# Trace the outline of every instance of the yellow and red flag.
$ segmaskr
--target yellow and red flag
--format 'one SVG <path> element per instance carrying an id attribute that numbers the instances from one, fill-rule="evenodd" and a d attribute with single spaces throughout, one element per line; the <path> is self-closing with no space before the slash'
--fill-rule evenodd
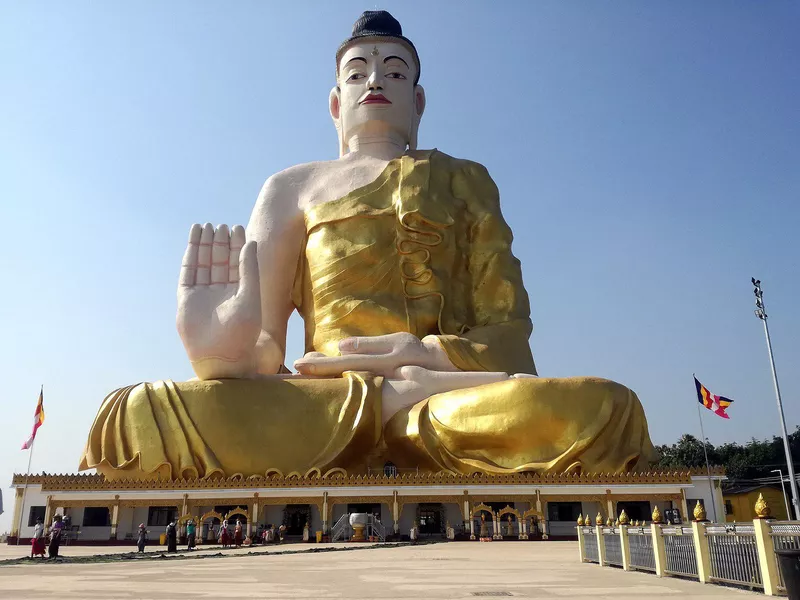
<path id="1" fill-rule="evenodd" d="M 22 449 L 23 450 L 29 449 L 33 443 L 38 429 L 43 423 L 45 418 L 45 414 L 43 406 L 43 390 L 41 390 L 38 400 L 37 406 L 35 411 L 33 429 L 29 439 L 23 444 Z"/>
<path id="2" fill-rule="evenodd" d="M 708 389 L 698 381 L 695 376 L 694 380 L 695 382 L 699 402 L 704 406 L 719 416 L 726 419 L 730 418 L 725 409 L 730 406 L 733 401 L 725 397 L 712 394 Z"/>

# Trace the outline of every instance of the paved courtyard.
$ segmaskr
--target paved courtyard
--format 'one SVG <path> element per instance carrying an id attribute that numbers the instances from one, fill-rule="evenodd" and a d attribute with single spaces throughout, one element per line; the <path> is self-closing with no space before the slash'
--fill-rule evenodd
<path id="1" fill-rule="evenodd" d="M 186 560 L 174 559 L 137 560 L 88 564 L 28 564 L 0 567 L 0 596 L 4 599 L 59 598 L 103 599 L 274 598 L 298 599 L 319 598 L 360 599 L 372 598 L 465 599 L 483 596 L 533 598 L 607 599 L 678 598 L 689 600 L 711 598 L 755 598 L 755 593 L 671 578 L 660 579 L 651 575 L 578 563 L 576 542 L 501 543 L 456 543 L 395 547 L 361 547 L 351 551 L 292 554 L 287 552 L 308 549 L 307 544 L 267 548 L 268 554 L 248 555 L 245 549 L 216 556 L 216 550 L 202 550 Z M 67 558 L 101 551 L 120 552 L 119 548 L 68 547 L 63 550 Z M 0 560 L 21 556 L 3 545 Z"/>

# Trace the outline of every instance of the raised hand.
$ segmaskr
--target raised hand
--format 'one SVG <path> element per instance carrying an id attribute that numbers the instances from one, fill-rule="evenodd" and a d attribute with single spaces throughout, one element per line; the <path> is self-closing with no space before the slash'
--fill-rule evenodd
<path id="1" fill-rule="evenodd" d="M 231 378 L 245 378 L 255 375 L 255 346 L 261 330 L 260 286 L 255 242 L 246 242 L 244 227 L 234 226 L 230 232 L 226 225 L 220 225 L 215 230 L 209 222 L 202 226 L 196 224 L 191 227 L 188 244 L 181 268 L 178 292 L 177 328 L 195 372 L 200 379 Z"/>

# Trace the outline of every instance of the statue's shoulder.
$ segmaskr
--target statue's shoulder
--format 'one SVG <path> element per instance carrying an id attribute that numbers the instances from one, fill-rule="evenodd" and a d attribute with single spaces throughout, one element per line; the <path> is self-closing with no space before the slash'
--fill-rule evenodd
<path id="1" fill-rule="evenodd" d="M 435 149 L 427 151 L 415 151 L 415 155 L 430 161 L 431 167 L 433 169 L 450 173 L 451 189 L 454 196 L 465 201 L 470 211 L 475 213 L 486 212 L 496 213 L 500 211 L 499 192 L 486 167 L 480 163 L 471 160 L 454 157 Z"/>

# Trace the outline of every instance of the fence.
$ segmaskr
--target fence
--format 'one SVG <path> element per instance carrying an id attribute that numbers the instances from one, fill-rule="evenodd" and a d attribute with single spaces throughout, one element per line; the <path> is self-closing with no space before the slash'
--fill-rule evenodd
<path id="1" fill-rule="evenodd" d="M 681 576 L 698 577 L 696 550 L 692 528 L 678 527 L 662 527 L 661 531 L 663 536 L 665 555 L 665 565 L 664 570 L 665 574 Z"/>
<path id="2" fill-rule="evenodd" d="M 748 585 L 754 587 L 763 587 L 754 525 L 711 525 L 705 528 L 705 536 L 707 537 L 711 570 L 710 577 L 711 581 Z"/>
<path id="3" fill-rule="evenodd" d="M 771 523 L 770 537 L 773 545 L 773 550 L 800 550 L 800 523 L 794 522 L 780 522 L 776 521 Z M 785 584 L 783 580 L 782 572 L 778 568 L 778 589 L 785 592 Z"/>
<path id="4" fill-rule="evenodd" d="M 630 552 L 630 566 L 634 569 L 655 572 L 656 569 L 652 534 L 650 528 L 638 527 L 632 527 L 628 529 Z"/>
<path id="5" fill-rule="evenodd" d="M 719 583 L 739 586 L 762 591 L 767 595 L 777 595 L 786 591 L 774 551 L 786 549 L 800 550 L 800 522 L 771 521 L 766 519 L 757 519 L 751 523 L 729 524 L 710 523 L 699 521 L 691 523 L 691 527 L 654 524 L 643 526 L 620 526 L 577 527 L 581 559 L 586 562 L 617 566 L 627 571 L 636 570 L 651 572 L 659 576 L 678 576 L 693 579 L 702 583 Z"/>

